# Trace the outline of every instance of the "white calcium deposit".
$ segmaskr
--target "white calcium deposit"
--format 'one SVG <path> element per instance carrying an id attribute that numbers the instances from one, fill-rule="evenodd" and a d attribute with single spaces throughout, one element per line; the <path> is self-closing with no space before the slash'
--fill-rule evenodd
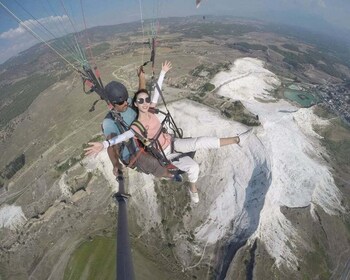
<path id="1" fill-rule="evenodd" d="M 161 224 L 161 217 L 154 187 L 154 176 L 139 173 L 131 169 L 125 170 L 125 171 L 126 178 L 125 181 L 125 189 L 126 193 L 131 194 L 132 198 L 128 200 L 128 203 L 133 206 L 136 213 L 134 214 L 140 226 L 141 224 L 144 232 L 148 232 L 151 228 Z M 118 192 L 118 185 L 112 171 L 113 167 L 110 161 L 106 150 L 104 150 L 95 158 L 86 158 L 85 161 L 87 170 L 91 171 L 95 169 L 99 170 L 109 182 L 113 192 Z"/>
<path id="2" fill-rule="evenodd" d="M 23 212 L 21 207 L 13 205 L 8 205 L 6 204 L 0 207 L 0 228 L 7 228 L 13 230 L 19 228 L 24 225 L 27 219 L 26 218 Z"/>
<path id="3" fill-rule="evenodd" d="M 334 214 L 338 211 L 343 211 L 340 201 L 340 194 L 334 182 L 333 178 L 319 152 L 324 152 L 319 142 L 320 137 L 313 129 L 313 125 L 328 125 L 327 121 L 322 120 L 313 114 L 313 109 L 299 109 L 282 100 L 277 102 L 259 102 L 259 99 L 268 99 L 268 93 L 280 84 L 276 75 L 263 68 L 263 63 L 256 59 L 250 58 L 246 59 L 238 59 L 230 71 L 224 74 L 218 74 L 212 81 L 216 86 L 225 84 L 219 89 L 218 93 L 234 100 L 239 100 L 254 114 L 258 115 L 261 125 L 255 135 L 261 143 L 260 147 L 254 146 L 255 150 L 250 150 L 257 157 L 265 157 L 271 178 L 262 205 L 258 225 L 252 237 L 258 236 L 266 245 L 269 252 L 276 260 L 277 265 L 284 263 L 289 266 L 293 267 L 298 263 L 292 248 L 297 248 L 302 242 L 292 225 L 280 211 L 280 206 L 297 207 L 303 207 L 317 205 L 330 215 Z M 250 186 L 239 184 L 226 187 L 242 191 Z M 253 167 L 248 166 L 246 174 L 242 174 L 241 182 L 250 177 L 250 171 Z M 201 226 L 197 235 L 205 240 L 207 236 L 203 234 L 206 226 Z M 208 218 L 217 216 L 214 208 L 222 201 L 216 201 Z M 240 221 L 231 234 L 235 235 L 239 231 L 237 227 L 245 227 L 244 222 Z M 237 206 L 232 206 L 232 220 L 236 220 L 235 216 L 243 213 L 233 212 Z M 247 143 L 241 143 L 253 147 L 252 136 Z M 217 235 L 221 236 L 222 232 L 218 230 Z M 225 198 L 221 198 L 225 204 Z M 216 234 L 211 232 L 212 237 Z M 311 211 L 315 207 L 310 207 Z"/>
<path id="4" fill-rule="evenodd" d="M 197 206 L 192 205 L 191 215 L 183 218 L 184 226 L 189 231 L 193 231 L 198 245 L 214 244 L 224 237 L 234 240 L 260 238 L 278 266 L 284 264 L 292 268 L 297 266 L 296 250 L 303 245 L 303 241 L 291 223 L 280 210 L 281 206 L 294 207 L 310 207 L 312 213 L 315 204 L 331 215 L 343 210 L 340 201 L 340 195 L 329 170 L 320 153 L 324 153 L 319 141 L 320 137 L 313 129 L 313 125 L 328 125 L 327 121 L 321 119 L 314 115 L 312 109 L 299 109 L 283 100 L 277 101 L 269 94 L 281 83 L 276 75 L 264 68 L 263 61 L 251 58 L 237 59 L 230 71 L 219 73 L 211 82 L 219 89 L 217 93 L 233 100 L 241 100 L 248 110 L 259 117 L 261 125 L 241 138 L 241 146 L 235 145 L 227 146 L 214 151 L 197 151 L 195 159 L 199 162 L 201 171 L 198 185 L 200 201 Z M 183 129 L 185 136 L 212 136 L 225 137 L 234 136 L 245 131 L 247 127 L 239 123 L 223 118 L 218 111 L 188 100 L 181 100 L 167 105 L 179 127 Z M 135 203 L 135 209 L 139 209 L 139 222 L 146 230 L 155 224 L 159 224 L 162 218 L 158 206 L 152 176 L 139 174 L 130 170 L 128 185 L 133 198 L 131 203 Z M 115 187 L 115 181 L 107 155 L 105 152 L 97 158 L 99 168 Z"/>

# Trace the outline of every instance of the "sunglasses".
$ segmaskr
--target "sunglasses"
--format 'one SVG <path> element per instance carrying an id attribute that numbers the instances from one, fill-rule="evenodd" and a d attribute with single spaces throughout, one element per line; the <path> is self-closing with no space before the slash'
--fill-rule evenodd
<path id="1" fill-rule="evenodd" d="M 145 97 L 147 98 L 138 98 L 136 101 L 137 103 L 142 104 L 145 102 L 148 103 L 150 103 L 150 97 Z"/>
<path id="2" fill-rule="evenodd" d="M 117 101 L 112 102 L 113 105 L 122 105 L 127 101 L 125 100 L 123 101 L 115 102 Z"/>

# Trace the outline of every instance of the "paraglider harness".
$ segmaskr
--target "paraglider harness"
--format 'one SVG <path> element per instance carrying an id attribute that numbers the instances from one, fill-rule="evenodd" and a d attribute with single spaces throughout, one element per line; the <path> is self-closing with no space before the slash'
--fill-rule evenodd
<path id="1" fill-rule="evenodd" d="M 161 162 L 163 162 L 161 155 L 154 147 L 150 146 L 150 142 L 143 135 L 138 133 L 129 126 L 124 120 L 121 115 L 113 110 L 112 110 L 107 114 L 106 118 L 112 119 L 118 128 L 121 134 L 126 131 L 131 129 L 135 135 L 137 140 L 132 138 L 119 144 L 119 157 L 123 164 L 131 168 L 137 168 L 135 164 L 137 160 L 141 155 L 142 153 L 147 152 L 153 156 Z M 125 158 L 122 153 L 127 149 L 129 156 Z M 147 173 L 144 169 L 140 171 Z"/>
<path id="2" fill-rule="evenodd" d="M 83 83 L 83 87 L 84 93 L 89 94 L 95 92 L 101 97 L 94 102 L 89 110 L 91 112 L 95 110 L 95 105 L 101 100 L 105 100 L 108 105 L 111 105 L 107 98 L 105 92 L 97 67 L 94 68 L 95 72 L 88 66 L 83 66 L 84 73 L 81 74 Z M 131 168 L 135 168 L 134 164 L 137 158 L 140 151 L 134 139 L 129 139 L 128 141 L 122 142 L 119 146 L 119 158 L 123 164 Z M 113 120 L 121 134 L 126 131 L 130 129 L 129 125 L 125 122 L 121 115 L 114 111 L 115 110 L 110 110 L 106 117 Z M 123 153 L 126 148 L 130 156 L 127 158 L 123 157 Z M 143 135 L 138 135 L 140 141 L 145 141 L 142 136 Z M 87 87 L 91 89 L 87 90 Z M 103 132 L 103 128 L 101 125 L 102 130 Z"/>
<path id="3" fill-rule="evenodd" d="M 160 113 L 165 116 L 158 131 L 155 136 L 151 139 L 147 139 L 147 131 L 142 124 L 142 123 L 136 120 L 131 124 L 136 126 L 140 131 L 142 135 L 147 141 L 147 145 L 144 144 L 146 142 L 138 141 L 139 145 L 147 152 L 153 155 L 158 160 L 161 165 L 166 167 L 170 172 L 175 171 L 179 171 L 167 158 L 162 147 L 159 142 L 159 136 L 163 133 L 167 133 L 166 125 L 172 130 L 171 137 L 171 153 L 176 152 L 174 149 L 174 138 L 183 138 L 183 132 L 181 128 L 178 128 L 174 120 L 167 107 L 162 91 L 159 86 L 155 79 L 155 72 L 154 70 L 156 50 L 156 38 L 152 37 L 149 41 L 144 43 L 149 45 L 151 52 L 150 59 L 142 64 L 140 67 L 141 71 L 144 71 L 141 69 L 151 63 L 152 72 L 151 81 L 151 87 L 149 91 L 151 96 L 152 91 L 156 88 L 158 92 L 161 97 L 166 110 L 166 112 L 160 110 L 155 108 L 150 108 L 149 111 L 156 114 Z M 195 152 L 191 152 L 187 153 L 182 153 L 178 156 L 172 159 L 172 161 L 175 161 L 182 157 L 187 156 L 194 158 Z"/>
<path id="4" fill-rule="evenodd" d="M 147 170 L 142 170 L 135 164 L 137 160 L 143 153 L 147 153 L 157 159 L 160 165 L 167 168 L 171 172 L 176 172 L 177 168 L 167 159 L 162 149 L 158 149 L 158 145 L 154 145 L 158 141 L 147 139 L 147 133 L 145 129 L 141 123 L 136 120 L 129 126 L 124 120 L 121 115 L 113 110 L 109 110 L 111 111 L 104 117 L 113 120 L 119 130 L 120 134 L 128 130 L 132 130 L 136 138 L 132 138 L 119 144 L 118 145 L 119 154 L 119 158 L 124 165 L 128 167 L 148 174 Z M 139 133 L 132 128 L 132 124 L 140 128 L 141 133 Z M 126 149 L 128 156 L 124 157 Z M 160 129 L 159 135 L 163 129 Z M 165 124 L 165 121 L 162 122 Z"/>
<path id="5" fill-rule="evenodd" d="M 156 87 L 162 98 L 167 111 L 165 112 L 155 108 L 150 108 L 151 113 L 159 114 L 159 113 L 165 116 L 158 131 L 152 139 L 148 139 L 146 130 L 142 123 L 136 120 L 129 126 L 124 120 L 120 114 L 111 109 L 106 118 L 112 119 L 118 128 L 121 134 L 122 133 L 128 130 L 132 130 L 136 138 L 136 140 L 132 138 L 119 144 L 119 157 L 123 164 L 130 168 L 146 173 L 148 173 L 147 170 L 142 170 L 135 164 L 138 158 L 144 153 L 150 154 L 152 156 L 157 159 L 160 165 L 168 169 L 169 173 L 182 173 L 173 165 L 171 161 L 167 159 L 166 155 L 159 142 L 159 136 L 163 133 L 167 133 L 167 127 L 172 130 L 171 152 L 176 152 L 174 149 L 173 142 L 174 138 L 183 138 L 183 132 L 181 128 L 178 128 L 172 116 L 167 108 L 163 95 L 157 83 L 156 82 Z M 175 161 L 182 157 L 187 156 L 194 157 L 195 152 L 191 152 L 187 153 L 181 153 L 176 157 L 171 160 Z M 123 153 L 126 148 L 130 156 L 127 158 L 123 158 Z M 134 126 L 138 128 L 140 133 L 131 127 Z"/>
<path id="6" fill-rule="evenodd" d="M 119 146 L 119 157 L 123 164 L 131 168 L 137 168 L 135 164 L 138 158 L 145 152 L 157 159 L 160 165 L 166 167 L 171 173 L 180 171 L 167 158 L 159 142 L 158 138 L 162 132 L 167 132 L 166 125 L 172 130 L 172 140 L 175 138 L 183 138 L 183 132 L 181 128 L 178 128 L 173 118 L 168 109 L 162 92 L 158 84 L 154 78 L 155 75 L 154 70 L 156 41 L 154 37 L 148 42 L 151 50 L 150 60 L 145 62 L 140 68 L 141 68 L 152 62 L 152 76 L 151 80 L 152 86 L 150 92 L 150 94 L 155 87 L 158 91 L 166 110 L 166 112 L 153 108 L 152 107 L 153 113 L 162 113 L 165 117 L 162 122 L 159 130 L 153 139 L 147 139 L 147 131 L 140 122 L 134 121 L 130 126 L 123 120 L 122 116 L 113 110 L 110 110 L 106 117 L 113 120 L 121 133 L 131 129 L 137 138 L 137 142 L 133 138 L 123 142 Z M 109 106 L 110 104 L 105 94 L 105 90 L 96 65 L 94 68 L 94 72 L 88 65 L 83 66 L 84 73 L 80 72 L 82 79 L 84 93 L 88 94 L 94 92 L 96 92 L 101 98 L 95 101 L 89 111 L 91 112 L 95 110 L 95 106 L 99 100 L 105 100 Z M 191 152 L 189 153 L 184 153 L 172 159 L 172 162 L 184 156 L 194 157 L 195 152 Z M 123 158 L 123 152 L 126 148 L 130 156 L 127 158 Z M 132 129 L 133 124 L 140 129 L 141 134 Z M 173 145 L 173 141 L 171 141 L 172 148 L 170 152 L 174 153 Z M 147 171 L 141 170 L 143 172 L 147 173 Z M 86 89 L 88 86 L 89 90 Z"/>
<path id="7" fill-rule="evenodd" d="M 157 132 L 152 139 L 148 139 L 147 130 L 140 121 L 136 120 L 131 124 L 131 128 L 136 135 L 137 135 L 134 129 L 132 129 L 132 126 L 136 126 L 140 131 L 143 138 L 147 141 L 140 141 L 140 137 L 137 136 L 139 148 L 149 153 L 159 161 L 160 165 L 164 166 L 171 172 L 176 172 L 183 173 L 178 170 L 167 157 L 159 141 L 159 138 L 162 133 L 168 133 L 167 127 L 173 132 L 168 134 L 171 136 L 171 153 L 177 152 L 174 148 L 174 138 L 183 138 L 183 133 L 182 129 L 177 126 L 173 118 L 168 109 L 163 95 L 158 83 L 155 83 L 155 87 L 156 87 L 161 97 L 166 110 L 166 112 L 159 110 L 161 109 L 151 108 L 148 111 L 154 114 L 158 114 L 159 113 L 165 116 L 161 123 L 160 127 Z M 171 159 L 174 161 L 186 156 L 194 157 L 195 151 L 192 152 L 184 153 L 179 153 L 179 155 Z"/>
<path id="8" fill-rule="evenodd" d="M 101 97 L 94 102 L 89 110 L 91 112 L 95 110 L 95 105 L 101 100 L 105 100 L 108 105 L 111 105 L 107 98 L 104 87 L 101 80 L 99 71 L 95 66 L 94 71 L 88 66 L 83 66 L 84 73 L 81 74 L 83 83 L 83 87 L 84 93 L 89 94 L 95 92 Z M 131 139 L 125 142 L 124 142 L 119 145 L 119 158 L 124 165 L 134 168 L 130 165 L 130 161 L 133 155 L 137 154 L 138 150 L 137 146 L 134 139 Z M 130 129 L 128 124 L 123 120 L 122 116 L 113 110 L 110 110 L 106 117 L 113 120 L 117 127 L 120 133 L 121 134 L 126 131 Z M 128 158 L 123 158 L 123 152 L 126 148 L 130 157 Z M 88 86 L 89 90 L 86 89 Z"/>
<path id="9" fill-rule="evenodd" d="M 173 165 L 171 161 L 167 159 L 166 155 L 159 141 L 159 136 L 163 133 L 168 133 L 167 128 L 166 130 L 166 125 L 173 130 L 174 134 L 168 134 L 171 136 L 171 140 L 170 144 L 172 154 L 174 151 L 174 139 L 177 133 L 172 127 L 173 123 L 170 120 L 171 115 L 160 110 L 151 107 L 150 112 L 156 114 L 160 113 L 166 116 L 165 117 L 161 124 L 159 129 L 154 137 L 150 139 L 148 138 L 147 131 L 141 122 L 137 120 L 134 121 L 131 126 L 137 127 L 140 131 L 142 135 L 147 141 L 143 142 L 138 139 L 137 142 L 140 149 L 150 154 L 158 160 L 159 164 L 167 168 L 171 172 L 175 172 L 179 170 Z M 188 154 L 181 154 L 172 160 L 176 160 L 181 157 Z"/>

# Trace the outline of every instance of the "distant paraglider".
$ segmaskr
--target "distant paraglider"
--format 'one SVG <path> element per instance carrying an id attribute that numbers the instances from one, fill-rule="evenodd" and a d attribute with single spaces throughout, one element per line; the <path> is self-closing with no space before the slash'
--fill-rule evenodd
<path id="1" fill-rule="evenodd" d="M 196 8 L 198 8 L 200 6 L 201 0 L 196 0 Z"/>

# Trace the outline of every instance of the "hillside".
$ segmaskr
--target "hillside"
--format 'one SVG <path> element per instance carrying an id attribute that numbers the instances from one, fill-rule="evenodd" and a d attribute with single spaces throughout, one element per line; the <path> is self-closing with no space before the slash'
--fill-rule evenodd
<path id="1" fill-rule="evenodd" d="M 198 151 L 195 158 L 200 164 L 199 194 L 201 199 L 198 205 L 190 204 L 186 183 L 176 184 L 131 170 L 127 171 L 127 191 L 131 195 L 128 206 L 129 224 L 137 279 L 341 279 L 349 273 L 350 240 L 349 199 L 350 162 L 347 157 L 350 140 L 349 128 L 340 119 L 324 110 L 325 101 L 308 109 L 284 99 L 283 90 L 292 85 L 308 91 L 326 83 L 342 84 L 350 78 L 350 70 L 339 49 L 326 53 L 311 43 L 275 32 L 272 27 L 261 23 L 207 17 L 206 21 L 195 17 L 162 19 L 156 61 L 157 72 L 165 59 L 172 61 L 174 67 L 167 75 L 164 85 L 164 94 L 174 118 L 187 136 L 212 135 L 223 137 L 235 135 L 253 126 L 252 132 L 242 138 L 241 146 L 231 146 L 215 151 Z M 0 279 L 68 279 L 73 275 L 89 275 L 92 279 L 103 272 L 106 279 L 114 279 L 114 255 L 100 253 L 115 245 L 117 208 L 111 196 L 117 187 L 107 154 L 103 153 L 96 158 L 83 158 L 83 146 L 93 139 L 101 139 L 100 124 L 107 110 L 103 102 L 98 103 L 94 112 L 88 111 L 97 96 L 82 93 L 80 76 L 63 68 L 61 64 L 40 47 L 26 51 L 14 61 L 2 65 L 1 88 L 7 91 L 1 98 L 1 123 L 0 242 Z M 99 54 L 96 58 L 105 84 L 114 78 L 125 83 L 131 96 L 137 85 L 136 68 L 149 54 L 143 47 L 140 28 L 132 24 L 91 29 L 89 33 Z M 323 63 L 334 66 L 325 71 Z M 24 70 L 16 72 L 22 61 Z M 54 60 L 46 65 L 45 59 L 49 57 Z M 41 82 L 30 79 L 35 74 Z M 29 71 L 30 65 L 36 65 L 34 71 Z M 37 61 L 32 54 L 38 50 Z M 147 68 L 148 79 L 151 70 Z"/>

